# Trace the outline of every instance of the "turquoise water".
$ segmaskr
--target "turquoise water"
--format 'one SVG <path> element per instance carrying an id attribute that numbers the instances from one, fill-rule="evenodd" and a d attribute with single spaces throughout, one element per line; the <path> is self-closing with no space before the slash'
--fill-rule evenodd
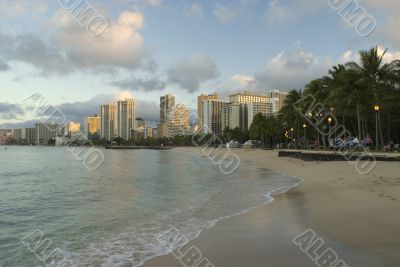
<path id="1" fill-rule="evenodd" d="M 196 238 L 202 231 L 211 227 L 220 219 L 240 213 L 271 201 L 269 194 L 274 191 L 284 191 L 300 183 L 298 179 L 272 173 L 267 169 L 257 169 L 249 162 L 243 162 L 237 171 L 229 175 L 224 175 L 202 155 L 172 151 L 126 151 L 104 150 L 105 160 L 102 166 L 94 171 L 89 171 L 65 148 L 35 147 L 10 147 L 6 150 L 0 146 L 0 266 L 45 266 L 20 240 L 36 230 L 41 230 L 52 243 L 51 248 L 59 248 L 67 258 L 77 266 L 140 266 L 143 262 L 156 256 L 166 254 L 167 250 L 156 240 L 160 234 L 174 227 L 191 239 Z M 48 262 L 47 266 L 58 266 L 60 264 Z"/>

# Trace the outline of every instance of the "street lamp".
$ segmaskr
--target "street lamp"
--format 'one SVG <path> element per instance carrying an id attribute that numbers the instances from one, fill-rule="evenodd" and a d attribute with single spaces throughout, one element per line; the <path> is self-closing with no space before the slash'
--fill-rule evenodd
<path id="1" fill-rule="evenodd" d="M 380 107 L 379 105 L 375 105 L 374 108 L 376 115 L 376 135 L 375 140 L 376 144 L 376 148 L 379 149 L 380 145 L 379 147 L 379 117 Z"/>
<path id="2" fill-rule="evenodd" d="M 304 146 L 306 149 L 306 140 L 307 142 L 306 137 L 306 131 L 307 125 L 305 124 L 303 124 L 304 136 Z"/>

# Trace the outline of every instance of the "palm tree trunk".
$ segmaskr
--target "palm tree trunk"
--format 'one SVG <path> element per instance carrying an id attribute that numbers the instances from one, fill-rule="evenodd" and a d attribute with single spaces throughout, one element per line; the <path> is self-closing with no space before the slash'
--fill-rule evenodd
<path id="1" fill-rule="evenodd" d="M 381 146 L 384 146 L 385 144 L 385 142 L 383 138 L 383 133 L 381 119 L 381 112 L 378 112 L 378 118 L 379 132 L 380 136 Z"/>
<path id="2" fill-rule="evenodd" d="M 391 138 L 392 140 L 391 133 L 391 123 L 390 110 L 388 110 L 388 114 L 387 127 L 387 132 L 388 142 L 392 141 Z"/>
<path id="3" fill-rule="evenodd" d="M 360 104 L 358 101 L 356 105 L 357 112 L 357 116 L 358 132 L 358 137 L 360 141 L 361 139 L 361 123 L 360 108 Z"/>

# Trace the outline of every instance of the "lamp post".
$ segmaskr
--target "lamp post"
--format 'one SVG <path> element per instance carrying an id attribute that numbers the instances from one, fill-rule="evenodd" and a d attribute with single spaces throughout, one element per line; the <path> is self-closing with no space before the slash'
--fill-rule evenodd
<path id="1" fill-rule="evenodd" d="M 304 136 L 304 146 L 306 149 L 306 131 L 307 125 L 305 124 L 303 124 Z"/>
<path id="2" fill-rule="evenodd" d="M 290 142 L 292 145 L 293 141 L 293 136 L 294 128 L 291 128 L 290 131 Z"/>
<path id="3" fill-rule="evenodd" d="M 329 130 L 328 139 L 328 145 L 330 145 L 331 135 L 331 127 L 332 119 L 330 116 L 328 119 Z"/>
<path id="4" fill-rule="evenodd" d="M 375 105 L 374 108 L 376 115 L 376 133 L 375 137 L 376 141 L 375 139 L 376 145 L 376 149 L 379 149 L 380 145 L 379 144 L 380 140 L 379 139 L 379 115 L 380 107 L 379 105 Z"/>
<path id="5" fill-rule="evenodd" d="M 293 141 L 293 136 L 294 128 L 292 128 L 290 129 L 291 133 L 291 138 Z"/>

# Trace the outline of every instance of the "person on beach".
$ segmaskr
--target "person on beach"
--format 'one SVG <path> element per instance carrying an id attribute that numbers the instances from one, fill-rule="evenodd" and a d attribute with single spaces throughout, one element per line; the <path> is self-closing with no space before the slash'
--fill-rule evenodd
<path id="1" fill-rule="evenodd" d="M 367 148 L 368 152 L 373 143 L 373 141 L 369 134 L 367 134 L 365 138 L 364 137 L 362 144 L 363 142 L 363 145 Z"/>

